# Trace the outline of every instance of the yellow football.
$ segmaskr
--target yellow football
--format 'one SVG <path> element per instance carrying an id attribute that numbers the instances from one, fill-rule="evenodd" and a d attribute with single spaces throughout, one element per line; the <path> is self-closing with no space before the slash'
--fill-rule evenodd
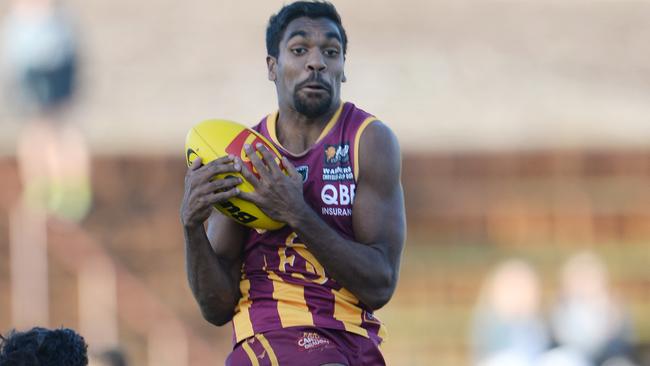
<path id="1" fill-rule="evenodd" d="M 240 157 L 244 164 L 243 169 L 248 169 L 257 175 L 257 173 L 244 150 L 244 144 L 255 146 L 260 142 L 276 156 L 276 163 L 281 164 L 279 152 L 267 139 L 255 131 L 235 122 L 224 120 L 208 120 L 200 123 L 191 128 L 186 137 L 185 150 L 185 156 L 188 167 L 197 156 L 201 158 L 203 165 L 220 157 L 230 154 Z M 254 204 L 238 197 L 234 197 L 224 202 L 213 206 L 225 215 L 244 225 L 257 229 L 274 230 L 284 227 L 284 223 L 273 220 Z M 217 175 L 214 179 L 219 179 L 229 176 L 241 177 L 242 183 L 237 187 L 244 192 L 252 192 L 255 188 L 239 173 L 226 173 Z"/>

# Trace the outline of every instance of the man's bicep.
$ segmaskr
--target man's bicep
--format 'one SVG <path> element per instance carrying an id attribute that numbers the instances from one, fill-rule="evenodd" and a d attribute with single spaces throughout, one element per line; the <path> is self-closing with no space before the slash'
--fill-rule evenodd
<path id="1" fill-rule="evenodd" d="M 360 184 L 356 195 L 353 213 L 354 228 L 356 240 L 361 243 L 372 245 L 377 244 L 388 245 L 401 248 L 403 244 L 405 233 L 405 226 L 403 200 L 401 185 L 381 195 L 381 191 L 369 185 L 362 185 Z"/>
<path id="2" fill-rule="evenodd" d="M 356 241 L 371 245 L 378 245 L 385 250 L 392 260 L 398 260 L 403 244 L 405 236 L 405 219 L 403 193 L 400 176 L 401 172 L 401 157 L 397 140 L 391 130 L 380 122 L 373 122 L 364 132 L 360 139 L 359 156 L 358 186 L 356 191 L 353 212 L 353 218 Z"/>
<path id="3" fill-rule="evenodd" d="M 215 210 L 210 216 L 207 221 L 207 228 L 206 232 L 211 245 L 216 254 L 220 257 L 230 259 L 236 259 L 241 256 L 243 248 L 249 229 L 244 226 L 239 224 Z"/>

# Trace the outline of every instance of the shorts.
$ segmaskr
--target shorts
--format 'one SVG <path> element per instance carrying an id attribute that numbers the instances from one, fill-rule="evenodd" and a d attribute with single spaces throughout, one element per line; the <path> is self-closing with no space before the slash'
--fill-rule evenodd
<path id="1" fill-rule="evenodd" d="M 328 329 L 305 327 L 291 327 L 258 334 L 237 344 L 226 360 L 226 366 L 319 366 L 329 364 L 338 364 L 348 366 L 384 366 L 385 362 L 377 341 L 350 332 Z"/>

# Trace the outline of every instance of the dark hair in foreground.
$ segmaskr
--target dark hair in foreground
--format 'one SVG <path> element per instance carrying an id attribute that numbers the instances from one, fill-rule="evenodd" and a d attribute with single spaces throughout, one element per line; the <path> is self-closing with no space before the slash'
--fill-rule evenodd
<path id="1" fill-rule="evenodd" d="M 342 37 L 343 55 L 346 54 L 348 40 L 339 15 L 335 7 L 331 3 L 323 1 L 298 1 L 285 6 L 276 14 L 270 17 L 266 32 L 266 42 L 267 54 L 277 58 L 279 55 L 279 44 L 289 23 L 296 18 L 307 17 L 312 19 L 321 18 L 325 18 L 330 20 L 335 23 Z"/>
<path id="2" fill-rule="evenodd" d="M 36 327 L 24 332 L 12 331 L 5 339 L 3 336 L 0 348 L 0 366 L 88 366 L 87 345 L 84 338 L 69 328 L 51 329 Z"/>

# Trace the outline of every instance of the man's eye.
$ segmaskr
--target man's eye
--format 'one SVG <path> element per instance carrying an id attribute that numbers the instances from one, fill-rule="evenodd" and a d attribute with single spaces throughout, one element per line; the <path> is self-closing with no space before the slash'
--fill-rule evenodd
<path id="1" fill-rule="evenodd" d="M 325 55 L 329 57 L 334 57 L 338 56 L 340 52 L 336 49 L 326 49 L 324 52 Z"/>
<path id="2" fill-rule="evenodd" d="M 291 50 L 293 54 L 297 55 L 301 55 L 307 52 L 306 48 L 302 47 L 296 47 L 298 48 L 294 48 Z"/>

